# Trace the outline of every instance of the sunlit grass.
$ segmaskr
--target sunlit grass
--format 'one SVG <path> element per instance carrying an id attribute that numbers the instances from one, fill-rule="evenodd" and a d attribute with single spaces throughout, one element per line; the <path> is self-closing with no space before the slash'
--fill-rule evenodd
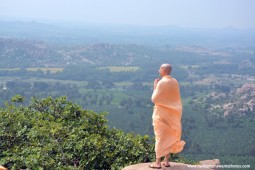
<path id="1" fill-rule="evenodd" d="M 186 69 L 191 68 L 192 69 L 196 69 L 200 67 L 199 65 L 181 65 L 178 67 Z"/>
<path id="2" fill-rule="evenodd" d="M 36 71 L 40 70 L 44 72 L 50 71 L 50 72 L 54 73 L 58 72 L 62 72 L 63 70 L 63 68 L 26 68 L 27 71 Z"/>
<path id="3" fill-rule="evenodd" d="M 19 68 L 0 68 L 1 71 L 6 71 L 4 70 L 9 71 L 19 71 L 21 69 Z"/>
<path id="4" fill-rule="evenodd" d="M 140 69 L 139 67 L 135 66 L 126 67 L 124 66 L 113 66 L 109 67 L 101 67 L 98 69 L 109 69 L 111 73 L 112 72 L 134 72 Z"/>
<path id="5" fill-rule="evenodd" d="M 63 68 L 55 68 L 41 67 L 37 67 L 33 68 L 25 68 L 25 70 L 30 71 L 36 71 L 40 70 L 44 72 L 50 71 L 50 72 L 54 73 L 58 72 L 62 72 L 63 70 Z M 13 71 L 19 71 L 22 69 L 20 68 L 1 68 L 0 70 Z"/>
<path id="6" fill-rule="evenodd" d="M 116 85 L 114 86 L 121 87 L 126 87 L 124 86 L 128 87 L 132 85 L 133 83 L 128 81 L 125 81 L 121 82 L 117 82 L 113 83 Z"/>

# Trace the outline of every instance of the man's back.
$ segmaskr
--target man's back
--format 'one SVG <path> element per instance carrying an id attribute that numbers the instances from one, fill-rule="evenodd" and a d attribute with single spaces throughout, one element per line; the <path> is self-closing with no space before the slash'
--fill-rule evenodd
<path id="1" fill-rule="evenodd" d="M 178 107 L 179 110 L 181 106 L 181 100 L 179 88 L 179 85 L 176 79 L 175 79 L 170 76 L 164 76 L 159 82 L 157 87 L 154 92 L 152 96 L 152 102 L 156 104 L 154 105 L 159 105 L 167 107 L 174 107 L 174 108 Z"/>

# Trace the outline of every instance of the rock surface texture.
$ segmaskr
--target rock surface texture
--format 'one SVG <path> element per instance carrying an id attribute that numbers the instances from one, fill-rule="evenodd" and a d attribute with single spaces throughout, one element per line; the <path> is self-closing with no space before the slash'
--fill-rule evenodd
<path id="1" fill-rule="evenodd" d="M 170 167 L 164 167 L 162 164 L 161 169 L 162 170 L 197 170 L 195 169 L 202 170 L 217 170 L 220 168 L 216 166 L 221 164 L 220 163 L 219 159 L 215 159 L 211 160 L 207 160 L 199 161 L 199 164 L 195 165 L 185 164 L 184 163 L 170 162 Z M 141 163 L 139 164 L 131 165 L 124 168 L 121 170 L 151 170 L 153 169 L 148 166 L 152 163 Z"/>

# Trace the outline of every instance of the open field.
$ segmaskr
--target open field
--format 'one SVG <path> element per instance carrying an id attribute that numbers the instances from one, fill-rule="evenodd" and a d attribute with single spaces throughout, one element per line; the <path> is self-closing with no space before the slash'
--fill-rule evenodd
<path id="1" fill-rule="evenodd" d="M 140 69 L 139 67 L 134 66 L 130 67 L 118 66 L 114 66 L 110 67 L 101 67 L 98 69 L 108 69 L 112 72 L 124 72 L 122 71 L 129 72 L 134 72 Z"/>
<path id="2" fill-rule="evenodd" d="M 63 71 L 63 68 L 26 68 L 27 71 L 36 71 L 40 70 L 44 72 L 50 71 L 50 72 L 54 73 Z"/>
<path id="3" fill-rule="evenodd" d="M 7 77 L 0 77 L 0 85 L 3 84 L 4 84 L 9 81 L 21 81 L 30 83 L 35 82 L 42 82 L 52 84 L 54 84 L 58 82 L 62 84 L 73 84 L 77 86 L 78 88 L 82 90 L 81 92 L 83 92 L 83 90 L 81 89 L 85 89 L 85 91 L 88 91 L 88 89 L 86 89 L 86 87 L 88 84 L 88 82 L 87 81 L 83 81 L 65 80 L 52 79 L 42 78 L 38 78 L 32 77 L 34 78 L 27 78 L 13 77 L 9 77 L 5 76 Z M 132 86 L 133 84 L 133 82 L 126 81 L 124 82 L 114 82 L 115 87 L 112 89 L 105 89 L 105 91 L 118 90 L 124 89 Z M 143 82 L 141 83 L 145 86 L 151 86 L 152 88 L 152 83 L 150 82 Z"/>
<path id="4" fill-rule="evenodd" d="M 46 73 L 48 71 L 52 72 L 53 73 L 59 72 L 63 71 L 63 68 L 55 68 L 41 67 L 36 68 L 38 67 L 34 68 L 25 68 L 25 70 L 30 71 L 36 71 L 40 70 Z M 14 71 L 18 71 L 22 69 L 20 68 L 0 68 L 0 70 Z"/>

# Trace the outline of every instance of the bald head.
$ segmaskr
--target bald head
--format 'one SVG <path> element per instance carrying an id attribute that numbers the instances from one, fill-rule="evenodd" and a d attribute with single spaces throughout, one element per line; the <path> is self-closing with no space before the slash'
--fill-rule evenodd
<path id="1" fill-rule="evenodd" d="M 169 64 L 162 64 L 161 67 L 163 71 L 164 71 L 166 75 L 169 75 L 170 74 L 172 70 L 172 66 Z"/>

